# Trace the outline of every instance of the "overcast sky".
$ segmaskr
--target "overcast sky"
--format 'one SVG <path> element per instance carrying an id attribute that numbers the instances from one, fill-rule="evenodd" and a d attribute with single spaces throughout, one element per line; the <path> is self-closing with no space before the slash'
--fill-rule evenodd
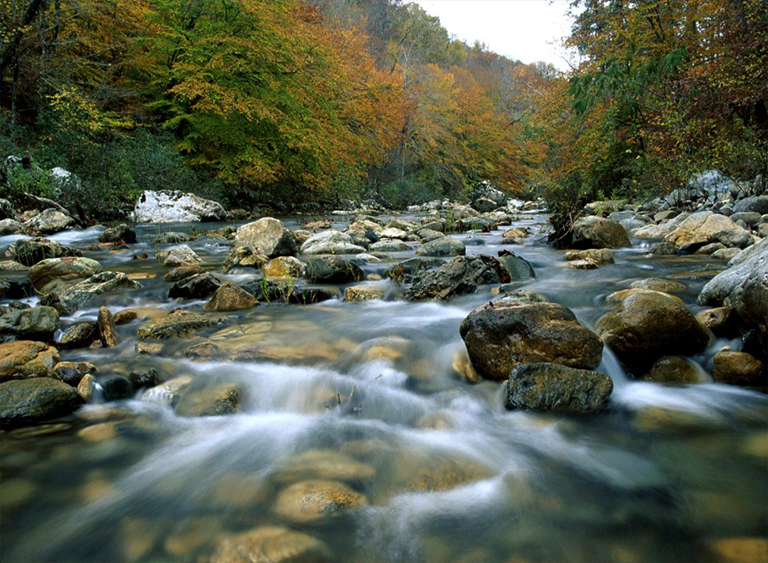
<path id="1" fill-rule="evenodd" d="M 448 32 L 471 45 L 477 40 L 486 45 L 490 50 L 525 63 L 542 61 L 551 63 L 560 70 L 567 70 L 566 53 L 560 45 L 562 39 L 570 33 L 571 19 L 567 17 L 569 0 L 412 0 L 430 14 L 439 17 L 442 25 Z"/>

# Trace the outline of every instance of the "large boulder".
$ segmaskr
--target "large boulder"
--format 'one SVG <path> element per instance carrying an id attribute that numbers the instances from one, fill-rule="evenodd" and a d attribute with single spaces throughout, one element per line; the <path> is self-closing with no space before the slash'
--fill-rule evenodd
<path id="1" fill-rule="evenodd" d="M 709 342 L 709 333 L 679 299 L 657 291 L 634 289 L 612 299 L 609 295 L 609 302 L 617 303 L 615 309 L 598 320 L 596 330 L 607 346 L 615 352 L 621 362 L 632 375 L 639 377 L 646 373 L 657 360 L 664 356 L 680 355 L 684 356 L 696 354 L 704 350 Z"/>
<path id="2" fill-rule="evenodd" d="M 74 219 L 58 210 L 49 208 L 24 223 L 23 226 L 26 231 L 42 234 L 53 234 L 74 227 L 76 223 Z"/>
<path id="3" fill-rule="evenodd" d="M 0 316 L 0 340 L 18 339 L 47 341 L 51 339 L 59 324 L 59 315 L 55 308 L 41 306 L 37 307 L 10 311 Z"/>
<path id="4" fill-rule="evenodd" d="M 141 284 L 130 279 L 126 274 L 119 272 L 106 271 L 94 275 L 71 286 L 59 292 L 55 292 L 44 295 L 41 300 L 42 304 L 54 307 L 62 314 L 70 315 L 80 308 L 90 303 L 93 299 L 102 294 L 122 289 L 133 289 L 142 288 Z"/>
<path id="5" fill-rule="evenodd" d="M 255 248 L 258 254 L 263 254 L 270 258 L 281 256 L 292 256 L 297 254 L 297 243 L 294 234 L 284 226 L 282 222 L 277 219 L 269 217 L 265 217 L 253 222 L 249 223 L 238 228 L 235 237 L 235 248 L 250 247 Z"/>
<path id="6" fill-rule="evenodd" d="M 451 256 L 462 256 L 466 254 L 466 245 L 459 240 L 451 237 L 443 236 L 424 244 L 417 250 L 416 255 L 421 256 L 436 256 L 440 257 Z"/>
<path id="7" fill-rule="evenodd" d="M 615 221 L 595 216 L 588 216 L 575 221 L 571 228 L 573 236 L 573 247 L 578 249 L 591 248 L 615 248 L 628 247 L 631 245 L 626 231 L 622 225 Z"/>
<path id="8" fill-rule="evenodd" d="M 570 368 L 562 365 L 547 363 L 524 363 L 516 366 L 511 370 L 505 392 L 505 407 L 510 410 L 517 409 L 574 413 L 590 413 L 602 409 L 607 403 L 613 389 L 613 382 L 607 375 L 594 371 Z"/>
<path id="9" fill-rule="evenodd" d="M 669 243 L 676 249 L 696 248 L 718 242 L 728 247 L 744 248 L 754 243 L 755 239 L 749 232 L 738 225 L 728 217 L 708 211 L 703 211 L 692 215 L 687 218 L 673 231 L 664 237 L 663 242 Z"/>
<path id="10" fill-rule="evenodd" d="M 7 428 L 32 424 L 42 421 L 68 415 L 75 411 L 81 403 L 80 399 L 75 388 L 59 380 L 47 377 L 10 381 L 0 383 L 0 427 Z"/>
<path id="11" fill-rule="evenodd" d="M 762 251 L 747 256 L 747 258 L 716 276 L 705 285 L 698 298 L 699 303 L 703 305 L 718 306 L 723 305 L 732 309 L 738 316 L 742 323 L 751 327 L 760 327 L 765 334 L 768 325 L 768 270 L 768 246 L 764 245 Z"/>
<path id="12" fill-rule="evenodd" d="M 98 262 L 89 258 L 79 257 L 65 257 L 61 258 L 54 258 L 42 260 L 29 268 L 27 274 L 35 289 L 42 293 L 47 293 L 54 288 L 50 285 L 57 280 L 70 280 L 89 277 L 100 272 L 102 268 Z"/>
<path id="13" fill-rule="evenodd" d="M 262 267 L 263 274 L 268 278 L 273 279 L 294 279 L 304 276 L 306 269 L 306 265 L 296 258 L 292 257 L 278 257 L 271 260 Z"/>
<path id="14" fill-rule="evenodd" d="M 364 272 L 359 266 L 338 256 L 319 256 L 308 259 L 306 267 L 306 276 L 309 281 L 313 283 L 320 283 L 343 284 L 360 281 L 364 278 Z"/>
<path id="15" fill-rule="evenodd" d="M 657 224 L 651 224 L 633 231 L 633 236 L 639 238 L 647 238 L 654 239 L 663 238 L 679 227 L 690 215 L 690 213 L 685 212 L 666 219 Z"/>
<path id="16" fill-rule="evenodd" d="M 748 197 L 740 200 L 734 204 L 733 209 L 734 213 L 745 212 L 755 212 L 761 214 L 761 215 L 768 214 L 768 195 L 764 195 L 762 196 L 758 196 Z"/>
<path id="17" fill-rule="evenodd" d="M 301 254 L 310 255 L 328 254 L 332 255 L 345 254 L 357 254 L 364 253 L 367 249 L 354 243 L 353 239 L 349 234 L 337 231 L 328 230 L 314 235 L 304 242 L 301 246 Z"/>
<path id="18" fill-rule="evenodd" d="M 423 271 L 417 274 L 412 285 L 406 288 L 403 295 L 408 300 L 424 300 L 445 299 L 458 295 L 473 293 L 479 285 L 509 282 L 509 275 L 500 262 L 491 256 L 483 255 L 474 256 L 459 256 L 442 265 L 436 270 Z"/>
<path id="19" fill-rule="evenodd" d="M 486 379 L 503 380 L 507 378 L 512 368 L 521 363 L 553 363 L 581 369 L 594 369 L 601 361 L 603 344 L 593 332 L 579 324 L 573 312 L 565 306 L 555 303 L 526 302 L 511 298 L 505 298 L 479 306 L 471 312 L 460 325 L 460 334 L 464 341 L 472 364 L 480 375 Z"/>
<path id="20" fill-rule="evenodd" d="M 55 365 L 59 362 L 60 358 L 57 349 L 41 342 L 22 340 L 0 344 L 0 381 L 12 379 L 24 379 L 32 377 L 41 377 L 51 374 Z"/>
<path id="21" fill-rule="evenodd" d="M 136 223 L 165 223 L 188 222 L 219 221 L 226 219 L 227 213 L 219 203 L 201 198 L 193 194 L 176 191 L 145 191 L 139 198 L 134 207 L 133 218 Z"/>
<path id="22" fill-rule="evenodd" d="M 726 176 L 721 172 L 717 170 L 708 170 L 693 175 L 686 184 L 685 189 L 677 193 L 678 201 L 671 197 L 668 201 L 673 205 L 682 204 L 687 204 L 693 201 L 703 200 L 713 202 L 728 197 L 731 190 L 735 184 L 734 180 Z"/>
<path id="23" fill-rule="evenodd" d="M 32 266 L 37 263 L 45 259 L 73 256 L 82 256 L 81 250 L 66 247 L 57 242 L 43 238 L 34 238 L 32 239 L 22 239 L 15 242 L 10 245 L 7 251 L 8 257 L 28 267 Z"/>

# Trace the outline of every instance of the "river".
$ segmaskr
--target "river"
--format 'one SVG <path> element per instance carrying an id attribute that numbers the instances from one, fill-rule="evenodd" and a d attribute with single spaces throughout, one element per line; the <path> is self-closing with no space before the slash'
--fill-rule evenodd
<path id="1" fill-rule="evenodd" d="M 456 359 L 464 348 L 457 327 L 473 308 L 495 297 L 489 287 L 445 303 L 399 301 L 393 284 L 391 299 L 358 303 L 333 300 L 307 306 L 266 303 L 238 314 L 235 323 L 203 333 L 229 346 L 259 344 L 260 356 L 237 362 L 192 361 L 181 352 L 201 336 L 167 343 L 160 355 L 136 354 L 138 320 L 119 328 L 117 348 L 62 351 L 62 359 L 92 361 L 100 377 L 152 367 L 165 380 L 188 374 L 197 386 L 234 383 L 243 391 L 240 412 L 226 417 L 184 418 L 166 407 L 136 399 L 85 407 L 72 419 L 0 433 L 2 452 L 0 558 L 4 562 L 207 562 L 223 536 L 266 526 L 287 526 L 322 541 L 328 561 L 371 563 L 660 563 L 719 562 L 710 547 L 721 538 L 765 537 L 768 518 L 768 403 L 763 393 L 711 382 L 682 386 L 630 381 L 608 349 L 598 369 L 613 378 L 614 392 L 605 411 L 595 415 L 569 416 L 504 410 L 502 384 L 491 382 L 468 384 L 457 372 Z M 680 296 L 694 313 L 699 289 L 725 264 L 704 256 L 651 258 L 642 241 L 616 252 L 615 263 L 590 271 L 567 269 L 561 253 L 545 245 L 546 215 L 526 213 L 513 226 L 530 226 L 534 234 L 519 245 L 502 245 L 501 231 L 457 235 L 473 254 L 510 250 L 532 263 L 537 279 L 518 284 L 571 308 L 581 323 L 590 328 L 609 309 L 604 297 L 639 280 L 656 276 L 685 283 Z M 137 226 L 139 242 L 126 253 L 85 252 L 109 270 L 125 271 L 141 281 L 145 288 L 105 298 L 110 310 L 202 309 L 203 301 L 172 302 L 158 260 L 132 260 L 131 256 L 163 249 L 152 241 L 160 231 L 199 229 L 196 225 Z M 277 504 L 286 485 L 308 479 L 340 480 L 364 497 L 360 505 L 342 516 L 305 524 L 286 521 Z M 239 281 L 250 274 L 243 270 L 225 276 L 219 268 L 230 246 L 204 235 L 189 244 L 219 277 Z M 50 237 L 80 249 L 97 240 L 100 228 Z M 710 372 L 715 349 L 740 342 L 720 340 L 694 360 Z M 410 251 L 364 267 L 366 273 L 379 274 Z M 97 308 L 88 308 L 61 322 L 96 320 Z M 266 554 L 260 561 L 305 561 Z M 1 237 L 2 253 L 15 237 Z"/>

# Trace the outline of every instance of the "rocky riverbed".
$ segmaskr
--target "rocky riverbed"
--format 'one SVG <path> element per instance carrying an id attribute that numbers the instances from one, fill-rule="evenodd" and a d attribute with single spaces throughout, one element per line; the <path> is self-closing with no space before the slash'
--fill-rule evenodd
<path id="1" fill-rule="evenodd" d="M 734 216 L 753 194 L 728 194 L 686 209 L 656 201 L 653 209 L 605 201 L 575 227 L 571 250 L 555 250 L 547 244 L 548 216 L 535 205 L 508 201 L 487 189 L 469 206 L 437 202 L 398 216 L 363 210 L 321 216 L 215 223 L 167 223 L 184 216 L 163 208 L 164 222 L 60 231 L 40 239 L 16 233 L 0 237 L 0 252 L 6 253 L 0 284 L 0 412 L 2 457 L 0 557 L 4 561 L 418 562 L 764 562 L 768 553 L 768 403 L 766 399 L 767 250 L 760 216 Z M 166 204 L 174 195 L 144 199 Z"/>

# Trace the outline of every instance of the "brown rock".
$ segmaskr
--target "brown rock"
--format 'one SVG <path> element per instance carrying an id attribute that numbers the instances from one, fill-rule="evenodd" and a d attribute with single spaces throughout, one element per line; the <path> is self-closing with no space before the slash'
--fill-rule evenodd
<path id="1" fill-rule="evenodd" d="M 205 269 L 200 264 L 196 263 L 194 264 L 186 264 L 178 266 L 166 273 L 163 279 L 169 282 L 176 282 L 198 274 L 204 273 Z"/>
<path id="2" fill-rule="evenodd" d="M 525 303 L 509 297 L 477 307 L 465 318 L 460 327 L 460 332 L 473 365 L 480 375 L 486 378 L 502 381 L 507 379 L 512 368 L 521 363 L 552 363 L 580 369 L 593 369 L 601 362 L 603 344 L 593 332 L 579 324 L 571 309 L 555 303 Z"/>
<path id="3" fill-rule="evenodd" d="M 677 356 L 664 356 L 654 363 L 649 373 L 642 378 L 645 380 L 660 383 L 685 384 L 690 384 L 703 382 L 700 370 L 693 362 L 684 358 Z"/>
<path id="4" fill-rule="evenodd" d="M 711 552 L 718 557 L 718 563 L 765 563 L 768 559 L 768 539 L 761 537 L 733 537 L 731 538 L 726 538 L 711 542 L 709 546 Z"/>
<path id="5" fill-rule="evenodd" d="M 98 325 L 101 342 L 104 347 L 113 347 L 117 345 L 117 337 L 114 319 L 107 307 L 101 306 L 99 309 L 97 324 Z"/>
<path id="6" fill-rule="evenodd" d="M 319 540 L 309 535 L 281 527 L 270 526 L 258 528 L 249 532 L 225 538 L 218 546 L 212 558 L 210 563 L 329 563 L 333 558 L 325 545 Z"/>
<path id="7" fill-rule="evenodd" d="M 272 259 L 262 267 L 265 276 L 269 278 L 280 279 L 299 278 L 303 276 L 306 268 L 304 263 L 292 256 L 281 256 Z"/>
<path id="8" fill-rule="evenodd" d="M 607 248 L 601 248 L 597 249 L 589 249 L 578 251 L 569 251 L 564 254 L 564 261 L 571 261 L 590 260 L 594 262 L 598 265 L 609 264 L 614 263 L 614 252 Z"/>
<path id="9" fill-rule="evenodd" d="M 734 338 L 740 335 L 739 328 L 738 318 L 734 313 L 732 309 L 727 307 L 716 307 L 718 308 L 708 309 L 695 314 L 698 321 L 712 331 L 715 336 L 726 338 Z"/>
<path id="10" fill-rule="evenodd" d="M 296 524 L 320 524 L 341 516 L 350 510 L 358 506 L 368 504 L 367 498 L 341 482 L 318 480 L 309 480 L 293 484 L 282 491 L 278 496 L 275 506 L 275 512 L 282 518 L 289 522 Z"/>
<path id="11" fill-rule="evenodd" d="M 720 351 L 714 357 L 713 378 L 719 382 L 735 385 L 757 386 L 766 384 L 767 380 L 763 364 L 748 353 L 733 351 Z"/>
<path id="12" fill-rule="evenodd" d="M 127 309 L 116 312 L 113 317 L 116 326 L 120 326 L 129 323 L 138 318 L 138 311 Z"/>
<path id="13" fill-rule="evenodd" d="M 68 384 L 76 387 L 85 375 L 96 371 L 96 367 L 91 362 L 74 362 L 67 361 L 63 362 L 60 362 L 54 366 L 52 376 Z"/>
<path id="14" fill-rule="evenodd" d="M 682 282 L 660 278 L 648 278 L 643 280 L 639 280 L 631 284 L 631 287 L 635 288 L 644 289 L 666 293 L 678 293 L 686 289 L 686 285 Z"/>
<path id="15" fill-rule="evenodd" d="M 41 377 L 50 375 L 54 367 L 60 360 L 57 349 L 40 342 L 20 340 L 0 344 L 0 381 L 15 379 L 24 379 L 32 377 Z"/>
<path id="16" fill-rule="evenodd" d="M 252 308 L 259 304 L 259 301 L 252 295 L 241 288 L 229 282 L 224 282 L 217 290 L 209 302 L 205 305 L 205 309 L 219 311 L 233 311 Z"/>

